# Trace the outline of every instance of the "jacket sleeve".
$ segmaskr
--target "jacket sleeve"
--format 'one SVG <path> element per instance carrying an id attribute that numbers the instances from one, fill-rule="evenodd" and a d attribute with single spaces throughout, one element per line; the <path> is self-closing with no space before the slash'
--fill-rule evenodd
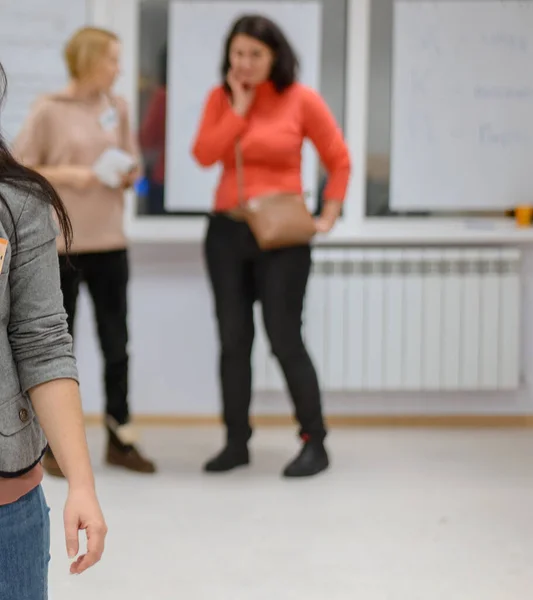
<path id="1" fill-rule="evenodd" d="M 212 165 L 221 160 L 224 155 L 237 140 L 247 127 L 247 122 L 245 118 L 235 113 L 226 98 L 223 89 L 219 87 L 211 92 L 205 104 L 197 134 L 192 147 L 192 154 L 199 164 L 206 167 Z"/>
<path id="2" fill-rule="evenodd" d="M 9 278 L 11 307 L 8 328 L 8 336 L 23 392 L 35 386 L 52 380 L 66 378 L 78 381 L 78 373 L 73 351 L 72 339 L 69 334 L 60 285 L 58 257 L 56 246 L 57 229 L 50 206 L 34 196 L 28 196 L 16 225 L 16 235 L 11 259 Z"/>
<path id="3" fill-rule="evenodd" d="M 304 135 L 310 139 L 314 145 L 328 174 L 327 183 L 324 190 L 324 199 L 331 200 L 343 201 L 345 197 L 350 175 L 351 167 L 349 152 L 340 128 L 326 103 L 320 95 L 310 88 L 304 88 L 303 109 L 303 119 Z"/>

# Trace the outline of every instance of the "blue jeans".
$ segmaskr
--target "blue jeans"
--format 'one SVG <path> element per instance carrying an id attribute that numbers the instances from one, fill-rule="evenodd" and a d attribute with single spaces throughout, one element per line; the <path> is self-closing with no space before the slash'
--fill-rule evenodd
<path id="1" fill-rule="evenodd" d="M 48 567 L 50 556 L 50 530 L 49 511 L 42 488 L 39 486 L 15 503 L 0 506 L 0 600 L 48 600 Z"/>

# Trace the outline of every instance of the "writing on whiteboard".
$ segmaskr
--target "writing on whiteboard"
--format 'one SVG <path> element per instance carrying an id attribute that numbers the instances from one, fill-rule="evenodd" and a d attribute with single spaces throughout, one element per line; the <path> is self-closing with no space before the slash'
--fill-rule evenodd
<path id="1" fill-rule="evenodd" d="M 399 210 L 437 210 L 500 209 L 533 201 L 533 2 L 477 0 L 414 2 L 410 0 L 394 0 L 391 157 L 391 208 Z"/>
<path id="2" fill-rule="evenodd" d="M 531 134 L 523 130 L 517 129 L 495 129 L 494 126 L 488 123 L 485 123 L 479 126 L 479 141 L 484 146 L 488 146 L 493 145 L 508 148 L 514 146 L 531 146 L 532 138 Z"/>
<path id="3" fill-rule="evenodd" d="M 517 87 L 505 85 L 476 85 L 474 88 L 474 97 L 481 99 L 491 99 L 528 100 L 533 99 L 533 87 L 529 86 L 517 86 Z"/>

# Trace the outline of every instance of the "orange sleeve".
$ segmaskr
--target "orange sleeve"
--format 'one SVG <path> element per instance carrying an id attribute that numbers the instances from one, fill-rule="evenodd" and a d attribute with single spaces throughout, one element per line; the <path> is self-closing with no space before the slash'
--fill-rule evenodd
<path id="1" fill-rule="evenodd" d="M 328 174 L 327 184 L 324 190 L 324 200 L 331 200 L 344 201 L 349 180 L 351 168 L 349 152 L 341 131 L 327 104 L 319 94 L 310 88 L 304 88 L 303 111 L 303 119 L 304 135 L 312 141 Z"/>
<path id="2" fill-rule="evenodd" d="M 224 90 L 220 86 L 210 93 L 205 104 L 198 131 L 192 147 L 192 153 L 197 162 L 203 166 L 210 166 L 219 161 L 244 131 L 247 125 L 246 119 L 236 114 L 232 109 L 225 96 Z"/>

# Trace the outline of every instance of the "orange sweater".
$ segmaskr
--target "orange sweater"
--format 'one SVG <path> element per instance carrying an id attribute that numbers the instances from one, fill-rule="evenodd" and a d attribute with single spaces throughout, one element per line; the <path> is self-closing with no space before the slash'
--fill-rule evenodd
<path id="1" fill-rule="evenodd" d="M 343 201 L 346 191 L 350 173 L 350 160 L 348 150 L 341 132 L 324 100 L 313 90 L 299 83 L 294 84 L 280 94 L 275 89 L 271 83 L 267 82 L 258 86 L 253 104 L 244 118 L 234 112 L 222 86 L 217 87 L 209 94 L 192 151 L 198 163 L 206 167 L 222 161 L 223 169 L 215 199 L 215 211 L 226 211 L 238 206 L 238 191 L 235 161 L 235 142 L 240 139 L 244 168 L 244 195 L 246 199 L 256 196 L 276 192 L 302 192 L 301 171 L 301 151 L 304 138 L 309 138 L 316 148 L 328 174 L 328 181 L 324 193 L 324 199 Z"/>

